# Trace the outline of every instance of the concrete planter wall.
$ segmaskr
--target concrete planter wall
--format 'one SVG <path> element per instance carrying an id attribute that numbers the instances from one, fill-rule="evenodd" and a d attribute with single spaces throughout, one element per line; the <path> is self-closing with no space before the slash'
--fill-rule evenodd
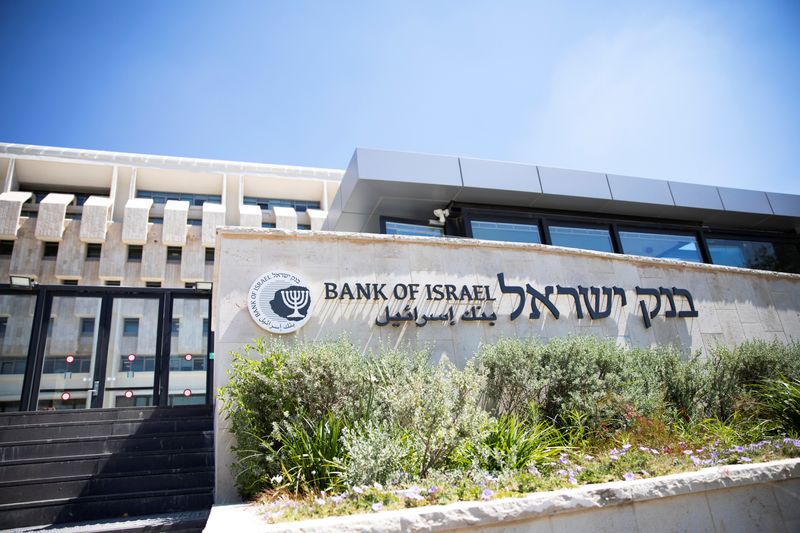
<path id="1" fill-rule="evenodd" d="M 625 532 L 673 531 L 710 532 L 758 531 L 779 532 L 800 531 L 800 460 L 792 459 L 752 465 L 738 465 L 711 468 L 689 473 L 625 482 L 616 482 L 535 494 L 525 497 L 482 502 L 462 502 L 454 504 L 270 525 L 260 518 L 255 505 L 214 506 L 205 533 L 226 533 L 231 531 L 268 532 L 290 531 L 311 533 L 333 531 L 356 532 L 379 531 L 422 531 L 549 532 L 553 533 L 582 531 Z"/>

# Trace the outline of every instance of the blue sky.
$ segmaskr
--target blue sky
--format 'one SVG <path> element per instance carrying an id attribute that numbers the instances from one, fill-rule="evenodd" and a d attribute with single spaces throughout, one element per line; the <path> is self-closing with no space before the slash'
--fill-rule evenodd
<path id="1" fill-rule="evenodd" d="M 366 2 L 34 1 L 0 0 L 0 48 L 3 52 L 0 86 L 0 141 L 146 153 L 344 168 L 356 146 L 459 155 L 800 194 L 800 2 L 544 2 L 396 1 Z"/>

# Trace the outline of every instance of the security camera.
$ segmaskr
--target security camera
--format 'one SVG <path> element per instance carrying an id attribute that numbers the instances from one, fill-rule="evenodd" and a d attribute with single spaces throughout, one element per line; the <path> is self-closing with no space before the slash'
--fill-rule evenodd
<path id="1" fill-rule="evenodd" d="M 444 224 L 447 216 L 450 214 L 449 209 L 436 209 L 433 211 L 434 217 L 435 215 L 438 219 L 440 224 Z"/>

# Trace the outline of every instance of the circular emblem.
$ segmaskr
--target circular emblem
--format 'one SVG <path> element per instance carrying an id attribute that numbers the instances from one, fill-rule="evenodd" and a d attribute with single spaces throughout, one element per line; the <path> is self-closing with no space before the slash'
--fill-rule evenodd
<path id="1" fill-rule="evenodd" d="M 307 322 L 312 304 L 312 293 L 302 278 L 294 274 L 285 272 L 267 272 L 258 277 L 252 285 L 248 294 L 248 308 L 253 319 L 264 329 L 272 333 L 280 334 L 291 333 L 298 330 Z"/>

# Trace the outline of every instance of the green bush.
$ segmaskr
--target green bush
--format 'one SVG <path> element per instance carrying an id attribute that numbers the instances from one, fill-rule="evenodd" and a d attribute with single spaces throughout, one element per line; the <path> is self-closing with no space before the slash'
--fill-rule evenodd
<path id="1" fill-rule="evenodd" d="M 477 442 L 467 441 L 461 453 L 463 463 L 481 470 L 496 473 L 514 472 L 542 465 L 543 463 L 556 460 L 560 454 L 567 451 L 562 434 L 552 423 L 545 421 L 528 422 L 518 418 L 511 414 L 504 414 L 492 421 L 483 439 Z"/>
<path id="2" fill-rule="evenodd" d="M 344 431 L 343 444 L 348 456 L 348 462 L 343 476 L 350 485 L 367 485 L 377 482 L 383 484 L 396 484 L 408 478 L 410 473 L 416 469 L 410 441 L 401 430 L 393 428 L 386 422 L 366 421 Z"/>
<path id="3" fill-rule="evenodd" d="M 280 439 L 286 424 L 300 426 L 309 419 L 313 423 L 331 413 L 341 419 L 356 420 L 368 409 L 372 391 L 369 362 L 365 360 L 352 344 L 343 339 L 314 343 L 298 343 L 290 346 L 278 341 L 267 343 L 258 338 L 252 345 L 245 345 L 242 352 L 233 353 L 233 363 L 228 384 L 220 389 L 219 394 L 232 431 L 237 441 L 233 451 L 237 459 L 233 470 L 240 491 L 245 498 L 274 484 L 271 480 L 283 474 L 274 452 L 280 448 Z"/>
<path id="4" fill-rule="evenodd" d="M 435 365 L 429 364 L 427 354 L 419 353 L 410 355 L 394 352 L 381 357 L 379 366 L 383 371 L 375 387 L 376 416 L 391 426 L 402 428 L 407 439 L 415 465 L 414 474 L 423 477 L 431 470 L 441 467 L 450 459 L 453 452 L 463 441 L 478 437 L 487 420 L 487 414 L 481 407 L 481 396 L 484 385 L 483 377 L 470 362 L 462 372 L 446 359 Z"/>
<path id="5" fill-rule="evenodd" d="M 800 434 L 800 379 L 788 379 L 780 378 L 765 381 L 754 386 L 754 393 L 768 416 L 778 424 L 782 430 L 794 436 Z"/>
<path id="6" fill-rule="evenodd" d="M 707 411 L 707 416 L 716 416 L 721 419 L 727 419 L 736 411 L 737 403 L 746 400 L 750 387 L 764 380 L 775 379 L 785 375 L 789 379 L 800 378 L 800 346 L 796 343 L 785 345 L 777 341 L 754 340 L 746 342 L 732 349 L 721 346 L 713 348 L 706 363 L 708 378 L 708 384 L 704 401 Z"/>

